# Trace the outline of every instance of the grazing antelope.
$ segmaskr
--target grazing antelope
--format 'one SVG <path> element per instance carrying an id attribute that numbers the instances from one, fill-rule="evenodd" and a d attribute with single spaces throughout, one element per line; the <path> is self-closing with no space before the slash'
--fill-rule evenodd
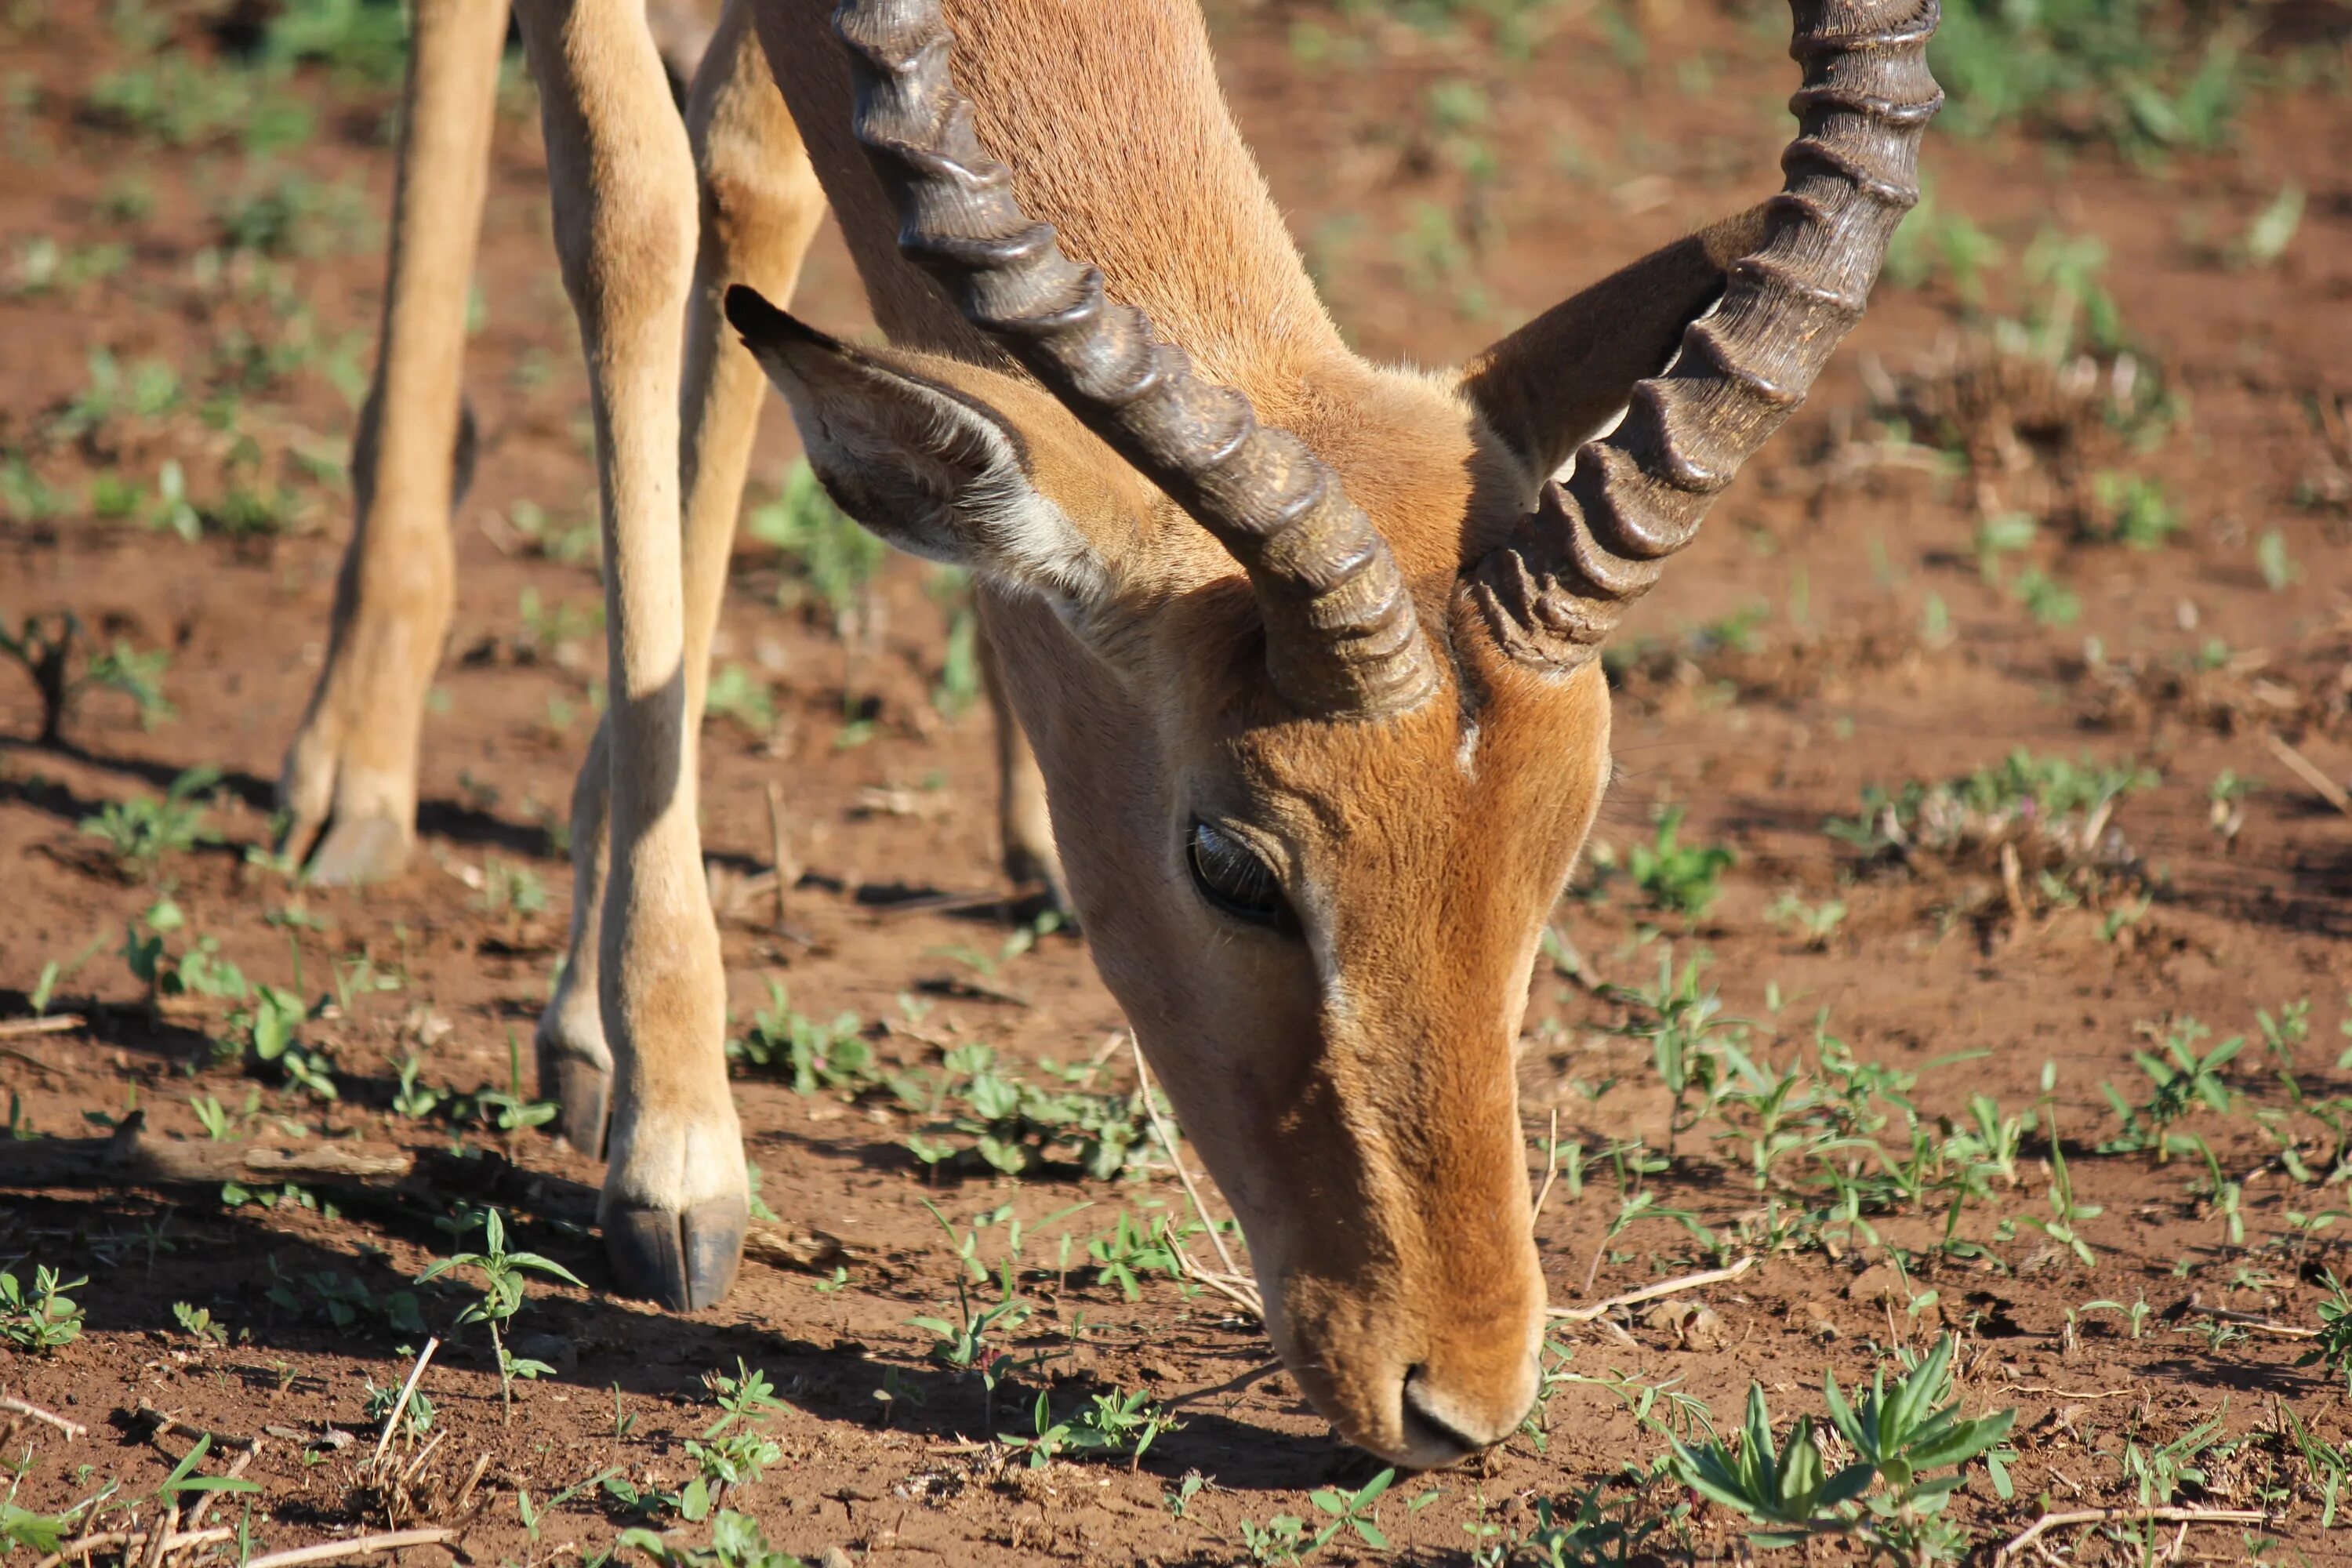
<path id="1" fill-rule="evenodd" d="M 1444 1464 L 1512 1432 L 1534 1394 L 1545 1288 L 1532 1238 L 1512 1060 L 1538 938 L 1608 783 L 1609 707 L 1596 650 L 1858 320 L 1893 228 L 1915 198 L 1918 139 L 1940 100 L 1924 60 L 1937 0 L 1790 0 L 1802 81 L 1782 193 L 1588 288 L 1448 375 L 1379 368 L 1349 352 L 1322 308 L 1217 89 L 1202 20 L 1189 0 L 734 0 L 694 88 L 691 143 L 667 110 L 657 63 L 626 0 L 515 0 L 542 99 L 559 251 L 583 332 L 599 440 L 611 648 L 608 870 L 588 850 L 574 918 L 597 934 L 541 1027 L 574 1129 L 611 1106 L 604 1226 L 620 1280 L 678 1306 L 713 1301 L 731 1280 L 745 1219 L 743 1162 L 721 1054 L 721 967 L 699 863 L 693 738 L 724 530 L 696 500 L 768 376 L 787 396 L 815 470 L 851 516 L 906 550 L 972 567 L 1003 683 L 1042 763 L 1068 885 L 1098 967 L 1246 1231 L 1276 1347 L 1347 1438 L 1402 1465 Z M 779 310 L 821 199 L 837 215 L 890 347 L 849 346 Z"/>

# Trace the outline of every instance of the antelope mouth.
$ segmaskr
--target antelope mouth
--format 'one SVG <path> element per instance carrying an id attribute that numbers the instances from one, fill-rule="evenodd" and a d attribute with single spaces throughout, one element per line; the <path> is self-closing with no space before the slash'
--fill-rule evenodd
<path id="1" fill-rule="evenodd" d="M 1393 1457 L 1419 1470 L 1444 1468 L 1470 1457 L 1507 1437 L 1509 1431 L 1484 1438 L 1465 1429 L 1466 1424 L 1433 1386 L 1427 1367 L 1417 1365 L 1407 1370 L 1401 1389 L 1400 1425 L 1403 1451 Z"/>

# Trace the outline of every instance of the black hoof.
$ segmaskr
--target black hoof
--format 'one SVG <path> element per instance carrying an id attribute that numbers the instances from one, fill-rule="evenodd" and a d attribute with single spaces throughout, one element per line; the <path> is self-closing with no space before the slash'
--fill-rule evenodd
<path id="1" fill-rule="evenodd" d="M 551 1047 L 542 1041 L 539 1045 L 539 1093 L 542 1100 L 553 1099 L 560 1110 L 556 1131 L 576 1148 L 594 1158 L 605 1157 L 611 1091 L 611 1073 L 591 1062 Z"/>
<path id="2" fill-rule="evenodd" d="M 617 1206 L 607 1214 L 604 1224 L 607 1254 L 620 1289 L 675 1311 L 692 1311 L 716 1304 L 730 1291 L 738 1273 L 750 1215 L 744 1199 L 730 1196 L 694 1205 L 682 1212 Z"/>
<path id="3" fill-rule="evenodd" d="M 323 887 L 350 887 L 387 880 L 405 868 L 412 845 L 401 826 L 389 818 L 378 816 L 334 821 L 321 839 L 305 868 L 310 883 Z"/>

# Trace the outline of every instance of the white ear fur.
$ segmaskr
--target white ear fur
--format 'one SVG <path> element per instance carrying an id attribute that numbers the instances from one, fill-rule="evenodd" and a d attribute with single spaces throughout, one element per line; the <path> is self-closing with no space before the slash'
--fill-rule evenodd
<path id="1" fill-rule="evenodd" d="M 977 399 L 814 331 L 739 286 L 726 297 L 729 317 L 761 365 L 789 403 L 812 467 L 829 494 L 848 515 L 889 543 L 918 556 L 951 563 L 1078 605 L 1099 599 L 1108 588 L 1107 568 L 1093 546 L 1055 503 L 1033 486 L 1021 437 L 995 410 Z"/>

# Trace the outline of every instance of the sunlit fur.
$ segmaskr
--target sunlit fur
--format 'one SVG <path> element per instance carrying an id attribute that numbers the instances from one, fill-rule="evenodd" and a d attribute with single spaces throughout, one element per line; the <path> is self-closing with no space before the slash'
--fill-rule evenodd
<path id="1" fill-rule="evenodd" d="M 1445 683 L 1419 709 L 1380 721 L 1298 720 L 1269 689 L 1255 603 L 1230 557 L 1062 411 L 1013 375 L 896 255 L 897 225 L 849 135 L 848 88 L 821 0 L 763 0 L 760 31 L 884 324 L 903 352 L 866 357 L 904 373 L 903 389 L 787 364 L 781 346 L 753 342 L 814 438 L 891 421 L 882 404 L 950 385 L 971 416 L 1015 433 L 1028 482 L 1100 560 L 1099 595 L 1058 593 L 998 551 L 972 550 L 1005 682 L 1046 773 L 1055 836 L 1092 952 L 1245 1230 L 1269 1306 L 1269 1331 L 1310 1397 L 1353 1441 L 1402 1463 L 1438 1464 L 1509 1434 L 1533 1399 L 1545 1289 L 1533 1242 L 1512 1061 L 1538 937 L 1593 817 L 1607 776 L 1608 701 L 1597 668 L 1552 679 L 1503 659 L 1475 616 L 1455 614 L 1456 577 L 1529 507 L 1551 439 L 1512 450 L 1453 378 L 1371 367 L 1347 350 L 1323 310 L 1219 97 L 1197 14 L 1173 0 L 1011 1 L 950 6 L 955 70 L 991 150 L 1013 165 L 1024 203 L 1213 375 L 1245 389 L 1263 418 L 1304 437 L 1383 532 L 1415 590 Z M 1299 921 L 1295 932 L 1249 926 L 1211 907 L 1192 886 L 1182 849 L 1193 819 L 1212 820 L 1254 847 L 1278 873 Z M 1693 306 L 1669 287 L 1626 330 L 1667 342 Z M 1559 420 L 1585 419 L 1655 358 L 1604 386 L 1559 385 Z M 979 541 L 1004 477 L 975 467 L 966 528 Z M 1525 426 L 1532 375 L 1484 368 Z M 857 475 L 826 476 L 846 496 Z"/>
<path id="2" fill-rule="evenodd" d="M 956 71 L 988 147 L 1015 168 L 1021 200 L 1199 363 L 1312 446 L 1383 533 L 1413 590 L 1443 679 L 1429 700 L 1381 720 L 1297 718 L 1268 684 L 1255 601 L 1231 559 L 984 341 L 897 253 L 898 223 L 851 135 L 849 80 L 825 0 L 734 0 L 698 84 L 691 159 L 630 0 L 515 0 L 541 96 L 559 253 L 581 323 L 599 426 L 613 680 L 609 879 L 585 831 L 574 972 L 541 1038 L 588 1101 L 610 1072 L 614 1121 L 603 1217 L 621 1280 L 686 1306 L 723 1294 L 746 1216 L 741 1152 L 721 1053 L 723 980 L 695 828 L 693 736 L 730 495 L 758 384 L 716 314 L 727 280 L 783 295 L 822 197 L 832 204 L 893 348 L 853 351 L 765 310 L 733 318 L 788 397 L 826 483 L 879 532 L 974 566 L 999 673 L 1049 779 L 1053 826 L 1093 954 L 1248 1234 L 1276 1342 L 1310 1395 L 1350 1439 L 1403 1464 L 1438 1464 L 1508 1435 L 1533 1396 L 1544 1288 L 1533 1240 L 1511 1062 L 1538 935 L 1591 823 L 1607 778 L 1608 705 L 1596 668 L 1552 678 L 1505 659 L 1457 595 L 1458 574 L 1511 529 L 1563 450 L 1615 405 L 1716 289 L 1728 226 L 1648 258 L 1499 343 L 1460 378 L 1377 369 L 1350 353 L 1322 308 L 1225 109 L 1192 0 L 967 0 L 949 5 Z M 1240 923 L 1198 896 L 1181 848 L 1196 817 L 1254 847 L 1278 874 L 1298 919 L 1291 932 Z M 748 24 L 790 109 L 759 91 Z"/>

